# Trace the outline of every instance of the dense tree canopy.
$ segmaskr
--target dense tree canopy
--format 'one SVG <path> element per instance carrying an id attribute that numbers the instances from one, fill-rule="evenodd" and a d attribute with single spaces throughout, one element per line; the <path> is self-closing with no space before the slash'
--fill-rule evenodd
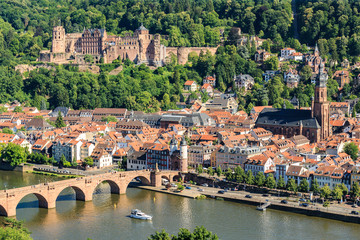
<path id="1" fill-rule="evenodd" d="M 243 33 L 256 35 L 267 40 L 262 44 L 264 49 L 276 54 L 285 46 L 292 47 L 304 53 L 309 51 L 304 43 L 314 45 L 317 41 L 321 56 L 340 61 L 347 57 L 354 63 L 360 53 L 358 1 L 297 1 L 298 31 L 300 35 L 300 41 L 294 38 L 291 0 L 273 1 L 209 0 L 205 1 L 187 0 L 143 0 L 123 0 L 117 1 L 99 0 L 59 1 L 55 0 L 41 1 L 29 0 L 24 2 L 18 1 L 1 1 L 0 6 L 0 103 L 17 100 L 42 109 L 52 109 L 58 106 L 67 106 L 75 109 L 103 107 L 125 107 L 129 109 L 154 112 L 160 109 L 175 109 L 177 102 L 184 101 L 181 91 L 183 84 L 186 80 L 194 80 L 201 85 L 201 77 L 216 74 L 216 88 L 221 91 L 230 89 L 237 94 L 240 109 L 249 111 L 253 106 L 270 104 L 280 108 L 285 104 L 288 109 L 293 106 L 287 101 L 295 96 L 299 101 L 301 107 L 311 107 L 311 98 L 314 94 L 314 86 L 310 83 L 311 71 L 308 66 L 299 69 L 301 77 L 300 85 L 293 89 L 287 89 L 282 73 L 267 83 L 263 82 L 263 70 L 271 69 L 277 70 L 279 63 L 276 57 L 271 57 L 264 65 L 262 70 L 253 60 L 256 49 L 253 43 L 249 41 L 245 46 L 237 46 L 238 36 L 231 31 L 231 27 L 240 27 Z M 68 33 L 81 31 L 85 28 L 105 28 L 109 34 L 123 35 L 138 28 L 142 22 L 153 33 L 159 33 L 165 36 L 161 42 L 167 46 L 217 46 L 224 39 L 215 56 L 206 51 L 197 56 L 190 53 L 189 64 L 177 67 L 175 58 L 168 66 L 152 70 L 144 65 L 134 66 L 129 60 L 123 63 L 124 70 L 116 76 L 111 76 L 106 73 L 122 63 L 118 61 L 112 64 L 100 64 L 101 71 L 100 75 L 79 72 L 77 66 L 57 66 L 52 69 L 40 69 L 24 75 L 25 79 L 13 68 L 20 63 L 35 63 L 41 49 L 50 49 L 52 37 L 52 26 L 62 24 Z M 249 74 L 256 80 L 251 92 L 236 88 L 233 79 L 236 74 Z M 338 100 L 339 95 L 338 85 L 329 71 L 328 94 L 329 100 Z M 360 89 L 353 89 L 350 84 L 344 87 L 344 97 L 359 95 Z M 288 69 L 288 64 L 281 64 L 282 71 Z M 208 99 L 203 95 L 203 102 Z M 91 62 L 90 56 L 86 61 Z"/>

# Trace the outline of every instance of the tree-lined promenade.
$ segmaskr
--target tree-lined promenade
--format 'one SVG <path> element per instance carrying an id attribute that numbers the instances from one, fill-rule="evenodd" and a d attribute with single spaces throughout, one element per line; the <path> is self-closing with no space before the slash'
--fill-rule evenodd
<path id="1" fill-rule="evenodd" d="M 349 194 L 351 198 L 354 202 L 357 202 L 360 195 L 360 187 L 358 182 L 354 182 L 350 190 L 346 187 L 344 183 L 338 184 L 331 190 L 329 186 L 327 185 L 320 187 L 318 183 L 316 178 L 312 180 L 310 185 L 307 179 L 305 178 L 302 179 L 298 185 L 292 177 L 286 183 L 281 175 L 277 181 L 276 181 L 272 173 L 268 173 L 266 178 L 263 172 L 258 172 L 255 177 L 250 169 L 246 173 L 239 165 L 233 170 L 229 168 L 224 173 L 219 166 L 215 171 L 211 168 L 207 169 L 206 172 L 210 177 L 214 176 L 215 174 L 219 177 L 224 175 L 226 179 L 230 182 L 241 184 L 245 184 L 249 186 L 254 186 L 270 190 L 285 190 L 295 195 L 297 192 L 306 193 L 312 192 L 314 195 L 319 196 L 323 201 L 328 200 L 345 200 L 345 197 Z M 198 174 L 203 173 L 203 169 L 201 165 L 196 168 Z"/>

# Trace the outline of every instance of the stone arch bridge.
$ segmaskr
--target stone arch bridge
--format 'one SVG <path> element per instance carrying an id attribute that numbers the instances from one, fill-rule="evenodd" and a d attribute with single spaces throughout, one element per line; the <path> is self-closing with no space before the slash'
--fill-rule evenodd
<path id="1" fill-rule="evenodd" d="M 76 200 L 85 201 L 91 201 L 93 196 L 94 191 L 98 185 L 104 182 L 110 183 L 111 193 L 118 194 L 125 194 L 128 186 L 131 181 L 136 178 L 139 178 L 143 184 L 157 187 L 162 185 L 162 178 L 173 181 L 183 177 L 180 172 L 174 171 L 154 171 L 142 170 L 140 171 L 112 172 L 86 177 L 82 177 L 66 180 L 48 183 L 43 183 L 36 185 L 18 188 L 4 190 L 0 190 L 0 216 L 15 216 L 18 203 L 26 196 L 33 193 L 39 200 L 39 207 L 44 208 L 55 208 L 57 198 L 62 191 L 67 188 L 71 188 L 74 189 L 76 196 Z"/>

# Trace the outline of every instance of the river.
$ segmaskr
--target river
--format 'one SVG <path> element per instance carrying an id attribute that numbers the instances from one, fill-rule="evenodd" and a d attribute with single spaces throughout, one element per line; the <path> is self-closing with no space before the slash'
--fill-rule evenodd
<path id="1" fill-rule="evenodd" d="M 162 229 L 170 233 L 177 233 L 180 227 L 192 229 L 198 225 L 203 225 L 212 232 L 217 233 L 220 239 L 330 239 L 357 239 L 360 234 L 360 225 L 278 211 L 269 209 L 265 212 L 256 211 L 255 207 L 236 203 L 217 200 L 196 200 L 134 188 L 128 188 L 126 195 L 118 195 L 110 194 L 110 186 L 105 183 L 96 190 L 92 202 L 74 201 L 75 196 L 71 189 L 64 190 L 58 199 L 56 209 L 37 209 L 36 197 L 31 195 L 23 199 L 19 204 L 17 210 L 17 219 L 25 221 L 25 226 L 29 228 L 34 239 L 85 240 L 89 238 L 94 240 L 103 239 L 146 239 L 151 234 Z M 4 188 L 4 183 L 13 187 L 36 183 L 46 180 L 43 176 L 0 171 L 0 189 Z M 126 217 L 134 207 L 140 209 L 153 216 L 153 221 L 141 221 Z"/>

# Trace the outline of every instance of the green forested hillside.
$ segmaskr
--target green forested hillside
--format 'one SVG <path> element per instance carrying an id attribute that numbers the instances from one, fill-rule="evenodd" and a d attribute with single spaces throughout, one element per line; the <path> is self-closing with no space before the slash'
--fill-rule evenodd
<path id="1" fill-rule="evenodd" d="M 240 108 L 249 109 L 254 105 L 274 104 L 280 108 L 285 100 L 296 96 L 300 101 L 300 106 L 309 106 L 313 88 L 309 80 L 310 76 L 308 70 L 300 65 L 301 82 L 297 88 L 289 89 L 284 85 L 283 74 L 266 84 L 262 79 L 263 70 L 278 68 L 276 57 L 266 62 L 262 68 L 252 61 L 256 50 L 254 46 L 235 46 L 228 33 L 231 27 L 240 27 L 244 33 L 254 34 L 269 40 L 264 43 L 263 48 L 276 54 L 285 46 L 293 47 L 298 51 L 305 53 L 308 49 L 305 44 L 312 45 L 318 42 L 321 55 L 325 58 L 340 61 L 347 57 L 352 63 L 357 62 L 360 51 L 360 44 L 357 37 L 360 27 L 359 2 L 354 0 L 296 1 L 298 25 L 299 41 L 294 39 L 294 33 L 291 4 L 291 0 L 71 0 L 0 0 L 0 103 L 16 100 L 40 107 L 44 101 L 51 108 L 61 105 L 75 108 L 116 107 L 125 107 L 136 110 L 153 111 L 175 107 L 175 103 L 185 100 L 181 92 L 183 84 L 186 80 L 196 80 L 199 84 L 204 76 L 216 74 L 218 90 L 223 91 L 232 87 L 232 91 L 241 91 L 234 88 L 233 78 L 234 74 L 246 73 L 254 77 L 256 83 L 252 91 L 240 94 L 238 99 Z M 134 31 L 142 23 L 153 33 L 160 33 L 169 37 L 163 43 L 168 46 L 214 46 L 225 40 L 215 56 L 205 53 L 197 57 L 191 55 L 189 65 L 177 66 L 175 62 L 167 66 L 154 71 L 144 66 L 135 66 L 129 62 L 122 63 L 125 70 L 117 76 L 107 75 L 106 67 L 102 66 L 103 72 L 99 75 L 78 72 L 75 67 L 57 66 L 55 70 L 42 69 L 38 72 L 34 71 L 24 80 L 13 68 L 19 63 L 34 63 L 41 49 L 51 48 L 52 26 L 62 24 L 68 32 L 80 32 L 85 28 L 105 28 L 111 34 L 123 34 L 127 31 Z M 337 82 L 331 79 L 331 74 L 335 69 L 330 69 L 328 88 L 329 98 L 338 99 Z M 358 91 L 346 85 L 343 90 L 343 97 L 355 98 Z M 285 63 L 280 69 L 284 71 L 290 67 Z M 285 101 L 288 107 L 292 106 L 289 102 Z M 220 29 L 225 31 L 221 37 Z"/>
<path id="2" fill-rule="evenodd" d="M 333 59 L 338 61 L 348 57 L 357 57 L 360 53 L 360 1 L 356 0 L 344 0 L 340 1 L 334 0 L 320 0 L 316 1 L 298 1 L 298 16 L 300 41 L 314 46 L 317 41 L 319 42 L 319 49 L 323 57 L 324 56 L 328 56 Z"/>
<path id="3" fill-rule="evenodd" d="M 226 35 L 229 27 L 236 26 L 241 27 L 244 32 L 271 38 L 275 38 L 279 34 L 282 38 L 287 39 L 291 33 L 291 6 L 289 0 L 275 1 L 260 1 L 196 0 L 78 0 L 72 1 L 64 0 L 6 0 L 0 2 L 0 64 L 8 65 L 9 61 L 15 61 L 14 56 L 23 60 L 35 60 L 40 49 L 51 48 L 52 26 L 62 24 L 68 32 L 80 32 L 85 28 L 105 28 L 109 33 L 118 34 L 135 30 L 142 23 L 153 33 L 160 33 L 164 35 L 169 35 L 169 39 L 163 43 L 170 46 L 214 46 L 218 44 L 221 38 L 219 28 L 224 29 Z"/>

